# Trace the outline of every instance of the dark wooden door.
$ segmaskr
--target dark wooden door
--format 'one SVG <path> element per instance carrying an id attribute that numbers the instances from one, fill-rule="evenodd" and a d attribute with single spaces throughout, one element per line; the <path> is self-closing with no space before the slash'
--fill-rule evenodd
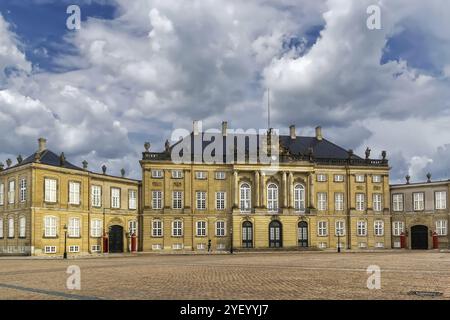
<path id="1" fill-rule="evenodd" d="M 303 221 L 302 221 L 298 223 L 298 243 L 299 247 L 308 247 L 308 226 L 307 222 Z"/>
<path id="2" fill-rule="evenodd" d="M 119 253 L 123 252 L 123 227 L 116 225 L 110 227 L 109 234 L 109 252 L 114 253 Z"/>
<path id="3" fill-rule="evenodd" d="M 253 226 L 251 222 L 247 221 L 245 221 L 242 226 L 242 246 L 245 248 L 252 248 L 253 246 Z"/>
<path id="4" fill-rule="evenodd" d="M 278 221 L 272 221 L 269 226 L 269 247 L 272 248 L 278 248 L 282 247 L 282 230 L 281 223 Z"/>
<path id="5" fill-rule="evenodd" d="M 428 228 L 425 226 L 421 225 L 418 225 L 411 227 L 411 249 L 420 249 L 425 250 L 423 249 L 428 249 Z"/>

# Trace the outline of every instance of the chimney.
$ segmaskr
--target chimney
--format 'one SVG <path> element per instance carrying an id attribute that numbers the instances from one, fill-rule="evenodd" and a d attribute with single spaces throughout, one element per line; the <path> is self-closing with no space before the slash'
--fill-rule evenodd
<path id="1" fill-rule="evenodd" d="M 322 130 L 321 126 L 317 126 L 315 129 L 316 133 L 316 139 L 320 141 L 323 140 L 322 131 Z"/>
<path id="2" fill-rule="evenodd" d="M 198 120 L 194 120 L 193 123 L 193 133 L 195 136 L 199 134 L 201 124 L 200 123 Z"/>
<path id="3" fill-rule="evenodd" d="M 46 142 L 48 141 L 44 138 L 39 138 L 38 141 L 39 148 L 38 151 L 39 153 L 42 152 L 47 149 Z"/>
<path id="4" fill-rule="evenodd" d="M 228 124 L 227 126 L 227 121 L 223 121 L 222 124 L 222 136 L 227 136 L 227 128 Z"/>
<path id="5" fill-rule="evenodd" d="M 290 130 L 290 138 L 292 139 L 296 139 L 296 132 L 295 125 L 291 125 L 289 128 Z"/>

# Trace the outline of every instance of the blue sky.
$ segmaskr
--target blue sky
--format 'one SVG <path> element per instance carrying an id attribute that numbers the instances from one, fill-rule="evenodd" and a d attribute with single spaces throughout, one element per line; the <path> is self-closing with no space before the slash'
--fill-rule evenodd
<path id="1" fill-rule="evenodd" d="M 23 1 L 3 0 L 0 4 L 0 37 L 0 97 L 0 159 L 32 153 L 37 136 L 46 136 L 55 151 L 64 150 L 77 164 L 86 159 L 97 169 L 104 163 L 117 172 L 124 166 L 133 177 L 139 176 L 138 162 L 144 141 L 150 141 L 155 149 L 160 148 L 175 128 L 190 128 L 193 120 L 203 120 L 205 127 L 220 127 L 221 120 L 227 120 L 232 128 L 264 128 L 267 122 L 265 89 L 271 88 L 272 124 L 285 133 L 291 123 L 296 125 L 300 135 L 312 135 L 316 125 L 323 125 L 325 137 L 360 154 L 369 146 L 376 157 L 385 149 L 392 164 L 392 179 L 399 182 L 407 173 L 420 182 L 429 170 L 436 179 L 450 177 L 449 167 L 444 159 L 450 155 L 450 133 L 445 130 L 450 120 L 449 89 L 450 65 L 449 4 L 442 0 L 434 0 L 426 3 L 416 0 L 378 1 L 382 15 L 382 29 L 368 30 L 366 8 L 374 1 L 319 0 L 227 1 L 85 0 L 81 1 L 29 0 Z M 68 4 L 77 4 L 81 7 L 82 29 L 70 32 L 66 27 Z"/>

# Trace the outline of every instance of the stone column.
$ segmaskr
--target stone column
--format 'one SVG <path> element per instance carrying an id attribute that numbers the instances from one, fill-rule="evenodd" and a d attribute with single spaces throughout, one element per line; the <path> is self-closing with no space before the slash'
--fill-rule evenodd
<path id="1" fill-rule="evenodd" d="M 282 191 L 283 197 L 283 208 L 286 208 L 287 206 L 288 195 L 287 186 L 287 174 L 285 170 L 282 174 L 282 183 L 283 193 Z"/>
<path id="2" fill-rule="evenodd" d="M 293 208 L 293 192 L 294 188 L 293 183 L 293 176 L 292 172 L 289 172 L 288 177 L 288 206 L 289 208 Z"/>
<path id="3" fill-rule="evenodd" d="M 265 174 L 263 171 L 261 174 L 260 192 L 261 196 L 261 206 L 262 208 L 266 208 L 265 198 Z"/>
<path id="4" fill-rule="evenodd" d="M 233 204 L 234 208 L 238 208 L 239 191 L 238 178 L 238 172 L 236 169 L 233 174 L 234 192 L 234 202 Z"/>
<path id="5" fill-rule="evenodd" d="M 313 174 L 310 173 L 308 176 L 309 192 L 309 206 L 313 208 L 316 208 L 315 201 L 314 187 Z"/>
<path id="6" fill-rule="evenodd" d="M 260 182 L 260 174 L 258 170 L 256 170 L 255 173 L 255 182 L 254 186 L 255 192 L 255 206 L 256 208 L 260 207 L 260 194 L 259 190 Z"/>

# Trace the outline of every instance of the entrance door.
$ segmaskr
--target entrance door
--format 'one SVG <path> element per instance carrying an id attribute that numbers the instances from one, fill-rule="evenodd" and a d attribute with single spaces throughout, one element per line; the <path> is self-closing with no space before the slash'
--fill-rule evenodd
<path id="1" fill-rule="evenodd" d="M 281 223 L 278 221 L 272 221 L 269 225 L 269 247 L 273 248 L 277 248 L 282 247 L 282 230 Z"/>
<path id="2" fill-rule="evenodd" d="M 302 221 L 298 223 L 298 246 L 301 247 L 308 247 L 308 226 L 307 222 L 303 221 Z"/>
<path id="3" fill-rule="evenodd" d="M 428 249 L 428 228 L 425 226 L 421 225 L 417 225 L 412 227 L 411 228 L 411 249 Z"/>
<path id="4" fill-rule="evenodd" d="M 123 227 L 118 225 L 114 225 L 110 227 L 109 232 L 109 252 L 114 253 L 119 253 L 123 252 Z"/>
<path id="5" fill-rule="evenodd" d="M 252 248 L 253 246 L 253 226 L 251 222 L 249 221 L 245 221 L 242 226 L 242 244 L 243 248 Z"/>

